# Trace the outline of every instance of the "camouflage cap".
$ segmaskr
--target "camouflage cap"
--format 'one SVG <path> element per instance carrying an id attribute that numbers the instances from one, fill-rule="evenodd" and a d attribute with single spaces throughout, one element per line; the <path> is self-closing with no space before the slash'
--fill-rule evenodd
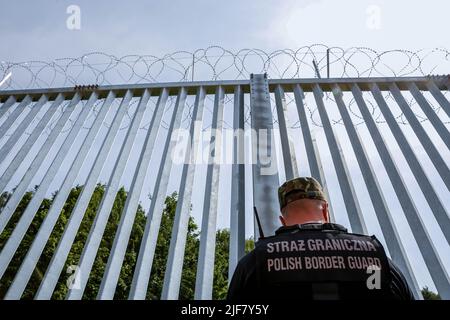
<path id="1" fill-rule="evenodd" d="M 311 199 L 326 200 L 324 193 L 320 184 L 317 180 L 312 177 L 299 177 L 287 181 L 280 186 L 278 190 L 278 193 L 280 208 L 281 209 L 289 203 L 295 200 L 306 198 Z"/>

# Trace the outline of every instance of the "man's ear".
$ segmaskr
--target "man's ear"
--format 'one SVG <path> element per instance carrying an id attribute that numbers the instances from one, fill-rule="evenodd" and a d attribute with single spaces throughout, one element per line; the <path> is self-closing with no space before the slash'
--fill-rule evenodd
<path id="1" fill-rule="evenodd" d="M 283 226 L 286 226 L 286 223 L 284 217 L 280 215 L 279 217 L 280 221 Z"/>
<path id="2" fill-rule="evenodd" d="M 326 222 L 330 222 L 330 218 L 328 208 L 328 202 L 325 201 L 323 207 L 323 213 L 322 211 L 324 219 Z"/>

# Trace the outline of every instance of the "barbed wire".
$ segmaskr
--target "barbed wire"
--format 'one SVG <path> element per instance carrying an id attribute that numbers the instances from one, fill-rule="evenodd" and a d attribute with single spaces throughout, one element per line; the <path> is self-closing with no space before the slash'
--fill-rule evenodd
<path id="1" fill-rule="evenodd" d="M 82 84 L 111 85 L 118 84 L 132 84 L 158 82 L 248 79 L 251 73 L 267 73 L 269 78 L 316 78 L 318 72 L 321 77 L 343 78 L 350 77 L 379 77 L 424 76 L 440 73 L 445 74 L 450 70 L 450 51 L 444 48 L 419 49 L 414 51 L 402 49 L 379 51 L 366 47 L 355 47 L 345 48 L 320 44 L 314 44 L 296 49 L 281 49 L 268 52 L 260 49 L 243 49 L 234 51 L 218 46 L 213 46 L 193 51 L 178 51 L 160 56 L 152 55 L 126 55 L 120 57 L 102 52 L 91 52 L 78 57 L 59 58 L 52 61 L 28 61 L 20 62 L 0 61 L 0 79 L 6 79 L 0 89 L 33 89 L 47 87 L 59 87 L 76 86 Z M 317 114 L 317 108 L 305 103 L 313 126 L 321 127 L 321 122 Z M 367 104 L 377 122 L 384 122 L 376 104 L 369 100 Z M 361 116 L 354 110 L 354 99 L 347 103 L 351 113 L 360 124 L 364 122 Z M 187 103 L 188 112 L 181 122 L 185 123 L 191 119 L 193 104 Z M 249 124 L 251 115 L 249 104 L 245 103 L 245 123 Z M 127 128 L 133 117 L 129 110 L 121 130 Z M 399 112 L 395 117 L 399 123 L 408 125 L 403 113 Z M 294 98 L 286 94 L 286 105 L 295 103 Z M 333 124 L 343 124 L 341 117 L 331 119 Z M 299 128 L 299 120 L 288 127 L 294 129 Z M 435 105 L 428 99 L 435 111 L 440 112 L 440 106 Z M 163 119 L 161 126 L 166 129 L 170 125 Z M 426 117 L 416 113 L 420 121 L 427 121 Z M 328 91 L 325 95 L 326 100 L 334 100 Z M 412 98 L 407 100 L 412 108 L 416 103 Z M 224 119 L 223 126 L 233 128 Z M 171 109 L 174 101 L 170 100 L 167 109 Z M 385 98 L 389 101 L 393 98 L 388 93 Z M 204 110 L 213 112 L 207 105 Z M 226 97 L 227 103 L 233 99 Z M 148 126 L 148 122 L 140 128 Z M 274 124 L 279 122 L 274 118 Z M 137 102 L 133 101 L 130 107 Z"/>
<path id="2" fill-rule="evenodd" d="M 120 57 L 102 52 L 91 52 L 78 57 L 59 58 L 52 61 L 39 61 L 35 60 L 19 62 L 0 61 L 0 79 L 5 78 L 11 71 L 12 75 L 3 85 L 1 90 L 73 86 L 85 83 L 94 83 L 100 85 L 147 83 L 149 82 L 238 79 L 248 79 L 251 73 L 267 73 L 270 78 L 297 78 L 316 77 L 315 67 L 312 61 L 316 61 L 320 73 L 324 78 L 328 67 L 330 71 L 330 77 L 338 78 L 343 77 L 403 76 L 424 75 L 448 72 L 450 65 L 450 51 L 444 48 L 422 49 L 414 51 L 401 49 L 381 51 L 365 47 L 353 47 L 349 48 L 331 47 L 321 44 L 315 44 L 294 49 L 282 49 L 269 52 L 259 49 L 244 49 L 232 51 L 219 46 L 214 46 L 193 51 L 178 51 L 160 56 L 150 55 L 127 55 Z"/>

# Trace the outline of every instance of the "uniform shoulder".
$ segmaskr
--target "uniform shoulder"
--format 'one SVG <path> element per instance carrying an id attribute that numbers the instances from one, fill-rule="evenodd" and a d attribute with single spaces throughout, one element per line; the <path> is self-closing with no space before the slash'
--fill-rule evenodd
<path id="1" fill-rule="evenodd" d="M 254 248 L 253 250 L 252 250 L 244 255 L 239 261 L 237 266 L 246 267 L 254 265 L 255 265 L 256 261 L 256 252 Z"/>
<path id="2" fill-rule="evenodd" d="M 256 287 L 256 254 L 254 249 L 241 258 L 235 268 L 230 284 L 227 295 L 227 299 L 238 299 L 252 296 L 254 291 Z"/>
<path id="3" fill-rule="evenodd" d="M 403 274 L 396 264 L 389 258 L 388 259 L 390 269 L 391 281 L 391 290 L 396 299 L 405 300 L 415 300 L 414 296 Z"/>

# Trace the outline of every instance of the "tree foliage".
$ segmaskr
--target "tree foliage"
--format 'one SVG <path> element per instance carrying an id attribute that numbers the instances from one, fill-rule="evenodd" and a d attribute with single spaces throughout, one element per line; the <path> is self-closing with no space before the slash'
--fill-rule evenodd
<path id="1" fill-rule="evenodd" d="M 158 236 L 147 294 L 147 299 L 158 299 L 161 295 L 178 195 L 174 193 L 165 198 L 165 206 L 163 210 L 160 229 Z M 127 196 L 125 189 L 121 188 L 117 193 L 82 299 L 95 299 L 102 279 Z M 71 191 L 61 212 L 57 222 L 49 238 L 28 284 L 21 299 L 32 299 L 37 291 L 68 223 L 79 196 L 83 190 L 83 186 L 76 186 Z M 54 299 L 64 299 L 67 293 L 67 281 L 71 275 L 69 267 L 78 265 L 84 247 L 106 188 L 106 185 L 98 184 L 93 193 L 65 263 L 52 297 Z M 114 299 L 127 299 L 147 219 L 143 208 L 139 205 L 136 214 L 115 294 Z M 44 199 L 17 250 L 0 283 L 0 298 L 4 297 L 28 251 L 57 194 L 55 192 L 50 199 Z M 194 295 L 199 247 L 199 228 L 191 216 L 189 220 L 179 297 L 181 299 L 193 299 Z M 221 299 L 225 298 L 228 285 L 228 261 L 229 229 L 217 230 L 216 243 L 213 292 L 213 299 Z M 38 187 L 36 185 L 35 189 L 26 193 L 19 204 L 4 231 L 0 236 L 0 250 L 3 248 Z M 6 205 L 11 193 L 5 192 L 0 197 L 0 210 Z M 249 238 L 246 242 L 247 251 L 252 248 L 253 240 Z"/>
<path id="2" fill-rule="evenodd" d="M 177 195 L 175 192 L 166 197 L 153 262 L 151 268 L 151 274 L 146 299 L 159 299 L 161 295 L 177 201 Z M 84 292 L 83 299 L 96 299 L 98 291 L 110 253 L 127 196 L 126 190 L 122 187 L 117 194 Z M 78 198 L 83 190 L 83 186 L 78 185 L 71 190 L 68 197 L 25 290 L 21 299 L 32 299 L 37 291 L 68 223 Z M 66 272 L 70 266 L 77 266 L 106 188 L 106 185 L 98 184 L 93 193 L 69 253 L 53 294 L 52 299 L 64 299 L 67 293 L 67 281 L 71 274 Z M 127 299 L 147 219 L 143 208 L 139 205 L 135 215 L 134 223 L 127 247 L 115 293 L 114 299 Z M 44 199 L 2 278 L 0 282 L 0 299 L 4 297 L 28 251 L 57 194 L 56 192 L 48 199 Z M 180 300 L 194 299 L 195 283 L 200 241 L 199 242 L 200 230 L 191 215 L 189 219 L 179 296 Z M 225 299 L 228 287 L 229 229 L 217 230 L 216 239 L 213 290 L 213 299 Z M 0 235 L 0 250 L 2 250 L 38 187 L 37 185 L 34 190 L 27 192 L 21 200 L 5 229 Z M 439 295 L 424 287 L 422 293 L 425 300 L 434 300 L 441 299 Z M 0 213 L 12 194 L 5 191 L 0 197 Z M 245 252 L 251 251 L 254 247 L 254 239 L 246 239 Z"/>

